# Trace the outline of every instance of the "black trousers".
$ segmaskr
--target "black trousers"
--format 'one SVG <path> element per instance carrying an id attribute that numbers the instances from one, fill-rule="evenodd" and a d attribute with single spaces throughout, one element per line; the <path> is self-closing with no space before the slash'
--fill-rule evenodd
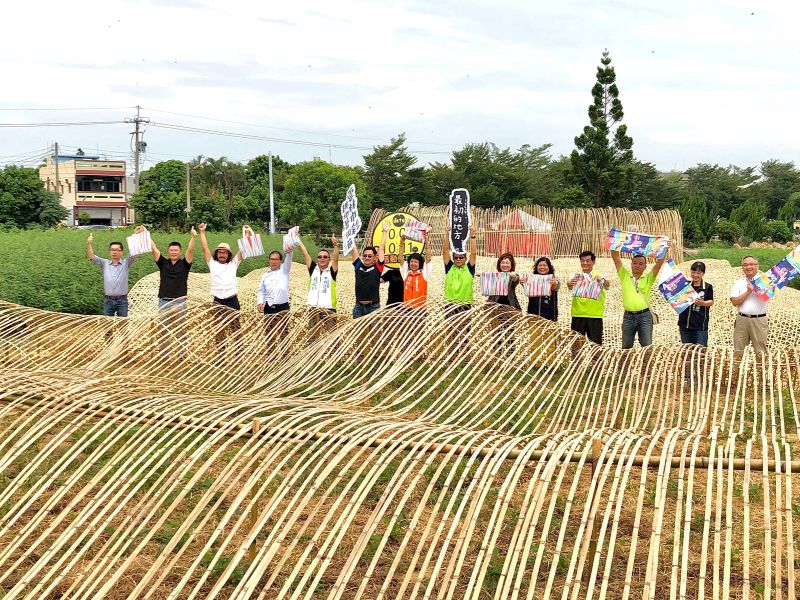
<path id="1" fill-rule="evenodd" d="M 602 346 L 603 330 L 603 318 L 579 317 L 572 317 L 571 322 L 571 329 L 576 332 L 587 337 L 591 341 Z"/>
<path id="2" fill-rule="evenodd" d="M 289 304 L 287 303 L 272 305 L 265 303 L 263 310 L 264 314 L 275 314 L 289 310 Z"/>

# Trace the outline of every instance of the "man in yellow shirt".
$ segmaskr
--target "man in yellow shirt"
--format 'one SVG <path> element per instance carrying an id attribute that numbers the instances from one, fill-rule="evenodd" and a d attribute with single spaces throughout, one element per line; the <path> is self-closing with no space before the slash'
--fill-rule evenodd
<path id="1" fill-rule="evenodd" d="M 645 275 L 647 263 L 645 256 L 641 254 L 635 254 L 631 259 L 631 266 L 630 271 L 622 265 L 620 251 L 612 250 L 611 254 L 620 280 L 624 313 L 622 325 L 622 349 L 633 348 L 634 339 L 638 336 L 639 344 L 644 347 L 652 344 L 653 326 L 653 316 L 650 308 L 651 298 L 651 291 L 661 267 L 666 259 L 666 253 L 656 261 L 652 269 Z"/>

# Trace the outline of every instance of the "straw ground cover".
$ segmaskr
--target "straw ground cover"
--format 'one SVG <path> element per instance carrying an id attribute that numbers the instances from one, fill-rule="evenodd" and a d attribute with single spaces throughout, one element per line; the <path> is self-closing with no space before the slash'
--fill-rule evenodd
<path id="1" fill-rule="evenodd" d="M 615 348 L 616 289 L 609 291 L 608 345 L 600 348 L 582 342 L 563 326 L 524 316 L 506 316 L 483 304 L 452 321 L 444 321 L 442 304 L 431 297 L 427 318 L 390 308 L 354 322 L 341 313 L 329 332 L 309 330 L 306 309 L 270 320 L 247 311 L 216 318 L 205 298 L 203 275 L 195 275 L 186 319 L 153 313 L 146 280 L 136 289 L 133 316 L 125 321 L 57 314 L 0 303 L 0 588 L 7 597 L 134 598 L 294 597 L 691 598 L 796 597 L 800 508 L 797 473 L 800 315 L 794 289 L 781 292 L 771 308 L 775 315 L 770 354 L 735 356 L 727 342 L 724 306 L 712 322 L 716 345 L 706 351 L 673 343 L 674 323 L 657 325 L 657 346 L 629 351 Z M 737 270 L 714 264 L 715 285 L 727 286 Z M 342 268 L 342 302 L 346 307 L 352 269 Z M 292 280 L 292 298 L 302 298 L 303 268 Z M 211 340 L 227 329 L 226 351 L 218 353 Z M 258 273 L 240 279 L 240 290 L 247 290 Z"/>

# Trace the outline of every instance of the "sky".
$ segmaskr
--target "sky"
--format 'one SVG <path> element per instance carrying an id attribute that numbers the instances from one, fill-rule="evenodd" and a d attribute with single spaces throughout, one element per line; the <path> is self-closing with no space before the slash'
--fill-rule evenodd
<path id="1" fill-rule="evenodd" d="M 5 83 L 0 100 L 0 124 L 99 123 L 79 126 L 0 127 L 0 163 L 36 164 L 55 141 L 67 153 L 81 147 L 88 153 L 130 160 L 132 125 L 124 123 L 141 105 L 147 148 L 143 169 L 168 158 L 187 160 L 199 154 L 242 161 L 270 151 L 293 163 L 319 157 L 337 164 L 362 164 L 362 156 L 403 131 L 419 163 L 444 162 L 466 143 L 490 141 L 502 148 L 551 144 L 552 157 L 572 152 L 575 137 L 587 123 L 592 88 L 603 49 L 610 53 L 636 158 L 664 170 L 683 170 L 700 163 L 753 166 L 770 159 L 800 163 L 800 36 L 796 35 L 800 1 L 569 1 L 541 3 L 535 0 L 391 2 L 380 0 L 261 2 L 242 0 L 116 0 L 72 2 L 37 1 L 1 3 L 0 67 Z M 173 129 L 175 125 L 247 136 L 235 137 Z"/>

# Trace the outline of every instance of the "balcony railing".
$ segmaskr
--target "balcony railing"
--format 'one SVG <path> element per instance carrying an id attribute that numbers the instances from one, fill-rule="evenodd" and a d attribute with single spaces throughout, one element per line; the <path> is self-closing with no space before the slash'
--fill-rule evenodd
<path id="1" fill-rule="evenodd" d="M 75 169 L 78 171 L 84 170 L 101 171 L 105 170 L 110 171 L 125 171 L 125 161 L 83 161 L 75 160 Z"/>
<path id="2" fill-rule="evenodd" d="M 105 202 L 113 202 L 117 203 L 126 201 L 126 194 L 122 193 L 106 193 L 100 192 L 96 193 L 92 192 L 78 192 L 75 199 L 79 202 L 89 202 L 101 204 Z"/>

